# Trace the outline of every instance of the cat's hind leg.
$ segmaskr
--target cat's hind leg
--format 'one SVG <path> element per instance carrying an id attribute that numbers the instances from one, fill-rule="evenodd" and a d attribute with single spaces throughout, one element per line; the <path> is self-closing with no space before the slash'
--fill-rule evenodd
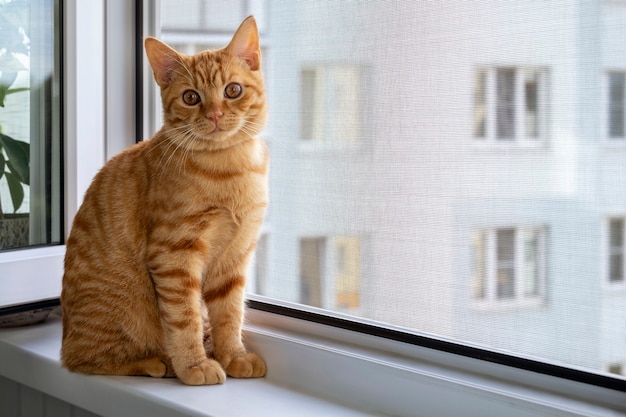
<path id="1" fill-rule="evenodd" d="M 96 362 L 70 363 L 64 363 L 65 367 L 72 371 L 86 374 L 105 375 L 128 376 L 149 376 L 157 378 L 168 377 L 175 377 L 172 367 L 168 360 L 164 360 L 158 357 L 149 357 L 146 358 L 122 362 L 118 362 L 107 360 L 101 360 Z"/>
<path id="2" fill-rule="evenodd" d="M 174 376 L 171 366 L 168 368 L 167 364 L 158 357 L 153 357 L 115 365 L 121 374 L 125 375 L 150 376 L 156 378 L 160 378 L 170 376 Z M 168 375 L 168 370 L 169 368 L 170 375 Z"/>

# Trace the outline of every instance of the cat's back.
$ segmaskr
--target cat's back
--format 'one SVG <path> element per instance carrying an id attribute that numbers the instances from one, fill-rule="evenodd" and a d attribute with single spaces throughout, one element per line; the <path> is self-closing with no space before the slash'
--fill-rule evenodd
<path id="1" fill-rule="evenodd" d="M 85 270 L 98 267 L 98 270 L 104 267 L 104 263 L 119 265 L 122 257 L 126 258 L 131 255 L 136 256 L 141 249 L 142 241 L 142 234 L 141 230 L 144 226 L 144 219 L 140 208 L 145 197 L 147 177 L 144 160 L 148 142 L 142 142 L 128 148 L 108 161 L 95 177 L 86 192 L 82 203 L 73 221 L 71 231 L 66 243 L 65 272 L 64 285 L 71 285 L 71 277 L 85 275 Z M 125 258 L 122 264 L 129 263 Z"/>
<path id="2" fill-rule="evenodd" d="M 145 222 L 142 208 L 147 180 L 145 158 L 148 142 L 142 142 L 128 148 L 107 162 L 94 178 L 74 219 L 71 231 L 66 243 L 65 268 L 62 287 L 61 302 L 63 309 L 63 340 L 62 357 L 64 365 L 71 369 L 84 361 L 93 361 L 104 350 L 112 350 L 122 334 L 135 333 L 144 345 L 158 346 L 158 321 L 153 289 L 142 261 L 145 251 Z"/>
<path id="3" fill-rule="evenodd" d="M 147 179 L 147 167 L 145 162 L 150 146 L 150 141 L 143 141 L 130 146 L 109 160 L 94 178 L 87 191 L 76 217 L 91 209 L 107 210 L 116 206 L 128 206 L 128 201 L 135 201 L 141 197 L 141 191 L 145 186 Z M 103 203 L 107 203 L 111 207 L 105 207 Z M 99 204 L 95 208 L 93 204 Z"/>

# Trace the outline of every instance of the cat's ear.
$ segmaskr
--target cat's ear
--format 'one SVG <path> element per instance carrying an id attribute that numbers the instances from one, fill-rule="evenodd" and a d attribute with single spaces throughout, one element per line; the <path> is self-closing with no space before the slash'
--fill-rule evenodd
<path id="1" fill-rule="evenodd" d="M 255 71 L 259 69 L 261 65 L 261 55 L 258 30 L 257 27 L 256 22 L 253 16 L 250 16 L 244 20 L 236 32 L 226 49 L 233 55 L 244 60 L 247 63 L 251 70 Z"/>
<path id="2" fill-rule="evenodd" d="M 163 42 L 153 37 L 147 37 L 145 41 L 145 47 L 148 60 L 153 71 L 156 82 L 162 88 L 169 86 L 172 80 L 173 73 L 182 65 L 180 55 L 173 49 Z"/>

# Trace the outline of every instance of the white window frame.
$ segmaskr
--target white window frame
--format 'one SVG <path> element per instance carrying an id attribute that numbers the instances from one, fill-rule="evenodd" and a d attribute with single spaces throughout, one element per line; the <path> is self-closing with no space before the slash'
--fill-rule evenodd
<path id="1" fill-rule="evenodd" d="M 63 5 L 64 15 L 63 75 L 64 99 L 63 119 L 64 127 L 64 217 L 65 237 L 69 232 L 73 218 L 92 179 L 107 159 L 134 141 L 134 88 L 123 88 L 135 77 L 128 66 L 119 65 L 120 53 L 126 59 L 130 56 L 134 57 L 134 44 L 127 39 L 134 39 L 134 3 L 123 0 L 66 0 Z M 0 307 L 10 306 L 60 297 L 65 245 L 0 252 Z"/>
<path id="2" fill-rule="evenodd" d="M 479 359 L 434 348 L 405 343 L 389 339 L 259 310 L 251 310 L 248 314 L 246 340 L 265 356 L 269 364 L 278 365 L 273 381 L 278 384 L 365 410 L 398 416 L 431 415 L 453 416 L 464 415 L 531 417 L 560 415 L 573 416 L 603 416 L 626 415 L 626 406 L 622 392 L 582 382 L 577 382 L 540 372 L 503 365 L 495 361 Z M 253 300 L 268 301 L 279 306 L 295 307 L 307 313 L 320 314 L 322 323 L 327 314 L 318 309 L 252 295 Z M 337 314 L 333 316 L 375 326 L 380 323 Z M 438 342 L 451 342 L 433 335 L 417 333 Z M 408 329 L 391 326 L 387 327 L 390 332 L 404 332 Z M 545 362 L 549 367 L 559 365 Z"/>
<path id="3" fill-rule="evenodd" d="M 545 298 L 547 234 L 547 228 L 542 225 L 526 225 L 524 226 L 504 226 L 475 230 L 485 237 L 484 248 L 485 262 L 483 270 L 485 285 L 483 297 L 479 298 L 472 296 L 472 308 L 485 310 L 515 308 L 523 307 L 528 308 L 541 306 Z M 506 229 L 515 229 L 515 248 L 514 269 L 515 273 L 514 296 L 510 298 L 500 298 L 497 294 L 497 258 L 496 236 L 498 231 Z M 537 293 L 533 295 L 525 295 L 523 274 L 525 266 L 524 262 L 525 254 L 524 239 L 525 233 L 538 232 L 538 262 Z"/>
<path id="4" fill-rule="evenodd" d="M 486 75 L 484 96 L 485 116 L 485 131 L 484 136 L 476 136 L 475 131 L 476 120 L 472 120 L 472 125 L 470 131 L 472 135 L 472 141 L 475 146 L 540 148 L 548 146 L 549 119 L 548 115 L 549 105 L 548 101 L 549 81 L 549 73 L 547 68 L 542 67 L 511 65 L 499 65 L 495 66 L 481 66 L 474 69 L 474 89 L 477 75 L 483 71 Z M 496 74 L 499 69 L 510 69 L 515 71 L 515 110 L 514 114 L 515 126 L 515 136 L 511 138 L 501 139 L 497 137 L 497 109 Z M 537 111 L 539 128 L 537 138 L 526 137 L 524 80 L 525 74 L 535 72 L 538 77 L 538 107 Z M 476 113 L 476 92 L 474 91 L 472 98 L 472 113 Z"/>

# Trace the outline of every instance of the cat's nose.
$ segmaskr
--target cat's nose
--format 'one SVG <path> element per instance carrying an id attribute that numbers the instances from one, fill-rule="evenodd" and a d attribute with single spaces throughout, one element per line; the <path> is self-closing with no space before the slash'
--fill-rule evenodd
<path id="1" fill-rule="evenodd" d="M 211 111 L 206 114 L 206 117 L 211 120 L 213 120 L 216 124 L 223 115 L 224 114 L 220 111 Z"/>

